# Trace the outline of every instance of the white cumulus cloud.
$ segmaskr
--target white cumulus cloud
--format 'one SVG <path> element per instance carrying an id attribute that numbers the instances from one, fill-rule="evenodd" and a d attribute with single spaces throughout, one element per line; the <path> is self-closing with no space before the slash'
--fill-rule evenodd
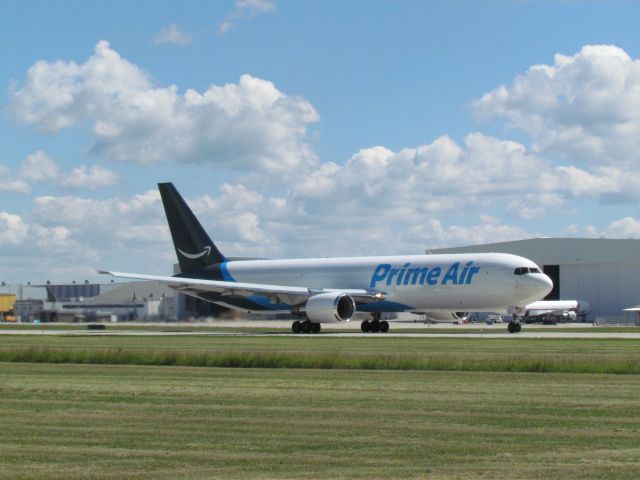
<path id="1" fill-rule="evenodd" d="M 93 190 L 111 186 L 117 183 L 119 176 L 115 173 L 99 165 L 93 165 L 89 167 L 81 165 L 68 172 L 61 171 L 56 161 L 50 158 L 45 152 L 38 150 L 25 158 L 20 164 L 18 168 L 13 171 L 5 167 L 0 168 L 0 175 L 9 179 L 5 181 L 0 180 L 0 190 L 27 194 L 31 192 L 31 186 L 35 183 L 44 182 L 66 188 Z"/>
<path id="2" fill-rule="evenodd" d="M 257 15 L 261 13 L 266 13 L 275 11 L 275 5 L 273 1 L 269 0 L 236 0 L 234 9 L 226 18 L 225 20 L 218 25 L 218 34 L 223 35 L 236 26 L 238 22 L 252 19 Z"/>
<path id="3" fill-rule="evenodd" d="M 28 226 L 23 221 L 20 216 L 4 212 L 0 212 L 0 246 L 9 244 L 13 245 L 17 245 L 24 241 L 26 238 L 28 230 Z"/>
<path id="4" fill-rule="evenodd" d="M 29 155 L 22 161 L 18 174 L 21 179 L 30 182 L 38 182 L 50 180 L 54 180 L 58 177 L 59 173 L 58 167 L 55 161 L 50 158 L 45 152 L 39 150 Z"/>
<path id="5" fill-rule="evenodd" d="M 242 168 L 249 167 L 272 171 L 288 171 L 316 162 L 316 156 L 306 140 L 307 128 L 320 118 L 312 105 L 301 97 L 284 94 L 271 82 L 248 75 L 242 75 L 238 83 L 219 86 L 213 85 L 201 93 L 191 88 L 181 95 L 176 86 L 155 87 L 146 73 L 120 56 L 105 40 L 96 44 L 95 53 L 84 63 L 39 61 L 28 70 L 24 86 L 12 92 L 9 111 L 19 120 L 45 130 L 56 131 L 88 122 L 92 127 L 93 143 L 91 151 L 114 160 L 147 164 L 163 161 L 202 163 Z"/>
<path id="6" fill-rule="evenodd" d="M 36 222 L 30 222 L 19 215 L 6 212 L 0 212 L 0 247 L 3 247 L 3 253 L 14 254 L 18 257 L 39 257 L 59 254 L 68 251 L 72 252 L 79 246 L 72 237 L 69 229 L 61 225 L 46 226 Z M 76 256 L 85 260 L 84 255 L 80 254 Z M 4 258 L 3 254 L 0 259 Z"/>
<path id="7" fill-rule="evenodd" d="M 342 211 L 357 213 L 367 207 L 379 215 L 388 210 L 390 218 L 408 210 L 415 216 L 420 212 L 431 213 L 481 208 L 487 205 L 508 205 L 507 211 L 521 218 L 535 218 L 545 213 L 547 207 L 560 207 L 565 199 L 617 193 L 622 189 L 622 177 L 608 178 L 610 172 L 603 172 L 601 176 L 576 168 L 557 167 L 543 158 L 528 151 L 522 144 L 486 136 L 480 133 L 473 133 L 466 136 L 462 146 L 447 136 L 440 137 L 429 144 L 394 152 L 384 147 L 375 147 L 362 150 L 354 155 L 343 165 L 326 163 L 298 178 L 291 187 L 298 198 L 305 200 L 309 204 L 304 208 L 322 210 L 339 205 Z"/>
<path id="8" fill-rule="evenodd" d="M 30 188 L 28 183 L 23 180 L 10 178 L 6 179 L 0 179 L 0 191 L 5 191 L 17 193 L 21 193 L 25 194 L 30 192 Z"/>
<path id="9" fill-rule="evenodd" d="M 184 46 L 189 45 L 192 40 L 192 35 L 182 31 L 176 23 L 172 23 L 167 27 L 162 27 L 159 33 L 153 37 L 153 44 L 174 44 Z"/>
<path id="10" fill-rule="evenodd" d="M 614 221 L 609 224 L 603 234 L 608 237 L 623 238 L 640 238 L 640 220 L 632 217 L 625 217 L 621 219 Z"/>
<path id="11" fill-rule="evenodd" d="M 275 10 L 275 4 L 270 0 L 236 0 L 236 7 L 242 10 L 247 10 L 253 12 L 269 12 Z"/>
<path id="12" fill-rule="evenodd" d="M 227 180 L 214 191 L 186 199 L 225 255 L 277 257 L 420 253 L 427 248 L 501 241 L 559 233 L 536 230 L 550 214 L 567 218 L 586 199 L 608 202 L 637 202 L 640 171 L 638 156 L 637 62 L 617 47 L 586 47 L 574 56 L 557 56 L 553 65 L 536 65 L 509 85 L 493 90 L 473 105 L 478 116 L 503 118 L 532 137 L 531 143 L 508 140 L 473 131 L 458 141 L 447 135 L 395 151 L 381 144 L 356 151 L 343 163 L 319 162 L 306 139 L 309 127 L 319 119 L 314 107 L 304 99 L 282 93 L 271 82 L 244 74 L 238 82 L 179 93 L 177 87 L 156 87 L 141 69 L 121 58 L 106 42 L 100 42 L 94 55 L 83 64 L 39 62 L 30 69 L 23 87 L 13 92 L 10 110 L 21 121 L 53 131 L 87 123 L 91 125 L 95 150 L 114 160 L 153 163 L 163 161 L 209 163 L 229 167 L 258 169 L 257 174 Z M 15 251 L 44 249 L 46 235 L 65 262 L 80 256 L 79 267 L 99 266 L 166 274 L 175 258 L 159 195 L 155 190 L 140 195 L 95 199 L 72 195 L 36 197 L 29 212 L 18 215 L 6 212 L 0 221 L 4 229 L 0 242 Z M 34 152 L 13 172 L 4 166 L 0 190 L 28 191 L 32 183 L 49 181 L 64 187 L 98 188 L 114 183 L 118 176 L 98 165 L 77 167 L 66 173 L 42 152 Z M 640 238 L 640 220 L 628 216 L 598 227 L 572 224 L 560 233 L 596 236 Z M 185 194 L 188 186 L 176 185 Z"/>
<path id="13" fill-rule="evenodd" d="M 486 94 L 472 105 L 476 114 L 479 118 L 505 118 L 512 127 L 524 130 L 533 137 L 533 151 L 555 153 L 576 162 L 589 162 L 634 165 L 640 157 L 640 60 L 632 58 L 620 47 L 605 45 L 588 45 L 572 56 L 557 54 L 553 65 L 534 65 L 525 73 L 517 77 L 510 86 L 502 86 Z"/>
<path id="14" fill-rule="evenodd" d="M 88 168 L 84 165 L 74 168 L 71 172 L 59 177 L 58 184 L 64 187 L 71 188 L 77 188 L 93 190 L 110 186 L 117 183 L 119 176 L 113 172 L 99 165 L 93 165 Z"/>

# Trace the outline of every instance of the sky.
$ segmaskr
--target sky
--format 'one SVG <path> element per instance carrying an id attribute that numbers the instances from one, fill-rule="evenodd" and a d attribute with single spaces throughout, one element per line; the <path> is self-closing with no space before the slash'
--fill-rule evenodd
<path id="1" fill-rule="evenodd" d="M 426 249 L 537 237 L 640 238 L 640 1 L 497 1 L 324 0 L 320 2 L 276 0 L 163 1 L 2 1 L 0 12 L 0 283 L 102 281 L 95 269 L 156 274 L 169 274 L 176 260 L 156 184 L 173 181 L 224 255 L 273 258 L 423 253 Z"/>

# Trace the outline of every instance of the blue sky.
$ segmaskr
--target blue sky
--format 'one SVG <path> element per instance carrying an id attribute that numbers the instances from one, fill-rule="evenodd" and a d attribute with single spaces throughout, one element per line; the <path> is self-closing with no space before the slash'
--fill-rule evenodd
<path id="1" fill-rule="evenodd" d="M 291 256 L 414 253 L 431 247 L 542 236 L 640 237 L 638 201 L 640 118 L 640 2 L 622 1 L 332 1 L 233 0 L 225 1 L 3 2 L 0 8 L 0 79 L 3 89 L 0 129 L 0 281 L 66 281 L 93 278 L 94 267 L 165 274 L 175 260 L 154 184 L 172 180 L 198 212 L 213 238 L 227 255 Z"/>

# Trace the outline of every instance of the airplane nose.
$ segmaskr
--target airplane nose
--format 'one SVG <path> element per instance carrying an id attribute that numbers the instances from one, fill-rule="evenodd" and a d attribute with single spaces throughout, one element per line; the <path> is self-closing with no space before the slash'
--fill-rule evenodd
<path id="1" fill-rule="evenodd" d="M 523 305 L 534 301 L 541 300 L 549 294 L 553 288 L 553 281 L 545 274 L 540 273 L 536 274 L 523 275 L 518 280 L 516 288 L 522 298 Z"/>
<path id="2" fill-rule="evenodd" d="M 553 282 L 550 277 L 545 274 L 541 274 L 539 277 L 538 281 L 540 290 L 540 294 L 541 298 L 546 296 L 546 295 L 550 293 L 553 288 Z"/>

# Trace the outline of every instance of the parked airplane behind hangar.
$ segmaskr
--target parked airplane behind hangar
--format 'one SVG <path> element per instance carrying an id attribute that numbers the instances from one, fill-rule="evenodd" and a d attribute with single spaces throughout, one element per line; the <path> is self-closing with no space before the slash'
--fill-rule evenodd
<path id="1" fill-rule="evenodd" d="M 584 322 L 587 316 L 592 310 L 589 302 L 582 300 L 558 300 L 546 301 L 537 301 L 525 306 L 525 310 L 524 319 L 525 323 L 533 323 L 537 322 L 546 323 L 566 322 L 579 321 Z"/>

